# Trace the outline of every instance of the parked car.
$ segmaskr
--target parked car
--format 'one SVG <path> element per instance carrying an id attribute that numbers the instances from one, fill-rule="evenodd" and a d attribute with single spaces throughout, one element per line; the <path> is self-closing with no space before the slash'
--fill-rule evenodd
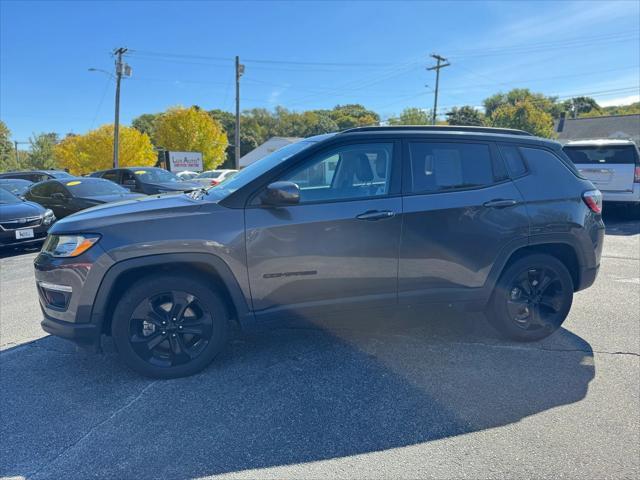
<path id="1" fill-rule="evenodd" d="M 52 211 L 37 204 L 22 199 L 0 187 L 0 247 L 32 244 L 43 241 L 51 224 L 55 221 L 55 217 Z"/>
<path id="2" fill-rule="evenodd" d="M 592 182 L 603 194 L 604 202 L 622 202 L 634 206 L 640 213 L 640 155 L 637 147 L 634 142 L 627 140 L 603 140 L 570 141 L 563 147 L 564 151 L 572 161 L 581 174 Z"/>
<path id="3" fill-rule="evenodd" d="M 597 275 L 604 238 L 600 192 L 587 180 L 581 177 L 558 143 L 515 130 L 474 127 L 393 127 L 360 127 L 339 133 L 312 137 L 289 145 L 248 166 L 220 186 L 186 195 L 166 195 L 84 211 L 55 224 L 34 265 L 46 331 L 96 349 L 102 334 L 111 335 L 125 364 L 144 375 L 167 378 L 192 374 L 204 368 L 224 348 L 232 321 L 245 328 L 277 321 L 310 321 L 329 312 L 394 312 L 409 305 L 444 303 L 487 312 L 488 319 L 504 336 L 524 342 L 544 338 L 559 328 L 570 310 L 574 292 L 590 287 Z"/>
<path id="4" fill-rule="evenodd" d="M 198 172 L 190 171 L 180 171 L 182 172 L 177 172 L 176 174 L 180 180 L 184 181 L 188 181 L 194 178 L 200 174 Z"/>
<path id="5" fill-rule="evenodd" d="M 0 188 L 8 191 L 18 197 L 23 197 L 26 192 L 33 182 L 26 180 L 18 179 L 0 178 Z"/>
<path id="6" fill-rule="evenodd" d="M 192 179 L 193 182 L 197 182 L 204 186 L 213 186 L 217 185 L 230 178 L 237 172 L 237 170 L 227 169 L 221 170 L 212 170 L 203 172 L 199 174 L 199 175 Z"/>
<path id="7" fill-rule="evenodd" d="M 25 194 L 25 198 L 52 210 L 57 218 L 62 218 L 87 208 L 106 203 L 140 198 L 142 195 L 132 193 L 128 190 L 110 181 L 97 178 L 87 178 L 79 177 L 68 180 L 50 180 L 33 185 Z"/>
<path id="8" fill-rule="evenodd" d="M 59 170 L 35 170 L 31 171 L 21 171 L 1 173 L 0 178 L 13 179 L 21 179 L 30 181 L 35 183 L 52 179 L 61 179 L 74 178 L 72 175 L 65 171 Z"/>
<path id="9" fill-rule="evenodd" d="M 192 182 L 182 181 L 176 174 L 157 167 L 129 167 L 96 172 L 91 174 L 92 177 L 98 177 L 110 180 L 132 191 L 149 195 L 153 194 L 166 193 L 190 192 L 197 189 L 202 188 L 200 184 Z"/>

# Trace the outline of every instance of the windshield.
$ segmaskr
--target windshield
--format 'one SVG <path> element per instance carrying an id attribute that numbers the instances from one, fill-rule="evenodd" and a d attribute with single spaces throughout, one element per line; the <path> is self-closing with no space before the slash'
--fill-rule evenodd
<path id="1" fill-rule="evenodd" d="M 53 173 L 53 177 L 59 179 L 73 178 L 73 175 L 69 174 L 68 172 L 62 171 L 57 171 Z"/>
<path id="2" fill-rule="evenodd" d="M 181 181 L 179 177 L 173 173 L 159 168 L 140 168 L 133 171 L 137 178 L 144 182 L 155 183 L 168 183 L 179 182 Z"/>
<path id="3" fill-rule="evenodd" d="M 7 191 L 1 188 L 0 189 L 0 204 L 15 204 L 23 202 L 19 198 Z"/>
<path id="4" fill-rule="evenodd" d="M 14 195 L 19 196 L 23 195 L 32 183 L 28 181 L 24 180 L 14 180 L 10 181 L 0 181 L 0 188 L 8 191 Z"/>
<path id="5" fill-rule="evenodd" d="M 209 188 L 207 193 L 217 199 L 223 198 L 239 189 L 278 165 L 295 154 L 300 152 L 321 140 L 333 134 L 328 134 L 300 141 L 286 146 L 260 159 L 236 173 L 231 178 L 217 186 Z"/>
<path id="6" fill-rule="evenodd" d="M 70 191 L 73 196 L 78 197 L 84 197 L 130 193 L 130 191 L 108 180 L 94 178 L 69 181 L 65 183 L 66 188 Z"/>
<path id="7" fill-rule="evenodd" d="M 563 151 L 567 154 L 574 164 L 635 164 L 637 161 L 636 150 L 633 145 L 621 145 L 613 146 L 565 146 Z"/>
<path id="8" fill-rule="evenodd" d="M 196 176 L 198 177 L 195 178 L 216 178 L 220 176 L 222 172 L 218 171 L 206 171 L 208 172 L 204 172 Z"/>

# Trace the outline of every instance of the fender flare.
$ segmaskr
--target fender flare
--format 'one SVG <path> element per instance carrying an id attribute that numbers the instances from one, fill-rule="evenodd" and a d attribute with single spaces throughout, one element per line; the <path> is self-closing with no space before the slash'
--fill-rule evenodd
<path id="1" fill-rule="evenodd" d="M 203 264 L 213 269 L 221 279 L 228 291 L 237 314 L 237 320 L 242 327 L 253 325 L 253 313 L 250 308 L 239 284 L 228 265 L 218 255 L 207 253 L 167 253 L 165 254 L 154 254 L 123 260 L 112 265 L 104 276 L 94 300 L 90 316 L 90 323 L 97 325 L 101 332 L 109 307 L 109 302 L 111 294 L 120 276 L 134 269 L 166 265 L 170 263 Z"/>

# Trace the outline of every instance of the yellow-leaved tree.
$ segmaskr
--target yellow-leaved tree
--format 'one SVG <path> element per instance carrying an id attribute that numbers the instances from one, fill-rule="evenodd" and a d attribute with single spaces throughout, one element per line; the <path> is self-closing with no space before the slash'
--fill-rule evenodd
<path id="1" fill-rule="evenodd" d="M 113 147 L 114 125 L 105 125 L 81 135 L 69 135 L 54 147 L 54 155 L 60 167 L 68 169 L 71 174 L 81 175 L 98 170 L 110 169 L 113 164 Z M 120 126 L 119 133 L 119 166 L 154 166 L 157 160 L 157 155 L 148 136 L 131 127 Z"/>
<path id="2" fill-rule="evenodd" d="M 181 107 L 176 107 L 168 110 L 155 121 L 154 140 L 155 145 L 170 151 L 189 151 L 202 153 L 205 169 L 214 169 L 225 161 L 225 151 L 228 145 L 227 136 L 221 124 L 204 111 L 196 107 L 185 108 Z"/>

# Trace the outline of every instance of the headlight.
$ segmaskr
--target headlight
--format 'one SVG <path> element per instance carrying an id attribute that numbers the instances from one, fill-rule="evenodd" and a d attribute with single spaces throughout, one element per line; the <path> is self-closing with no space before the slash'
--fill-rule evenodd
<path id="1" fill-rule="evenodd" d="M 48 209 L 44 212 L 43 217 L 43 221 L 44 225 L 50 225 L 54 220 L 55 222 L 55 216 L 52 210 Z"/>
<path id="2" fill-rule="evenodd" d="M 49 235 L 43 246 L 42 251 L 47 253 L 55 257 L 74 257 L 78 256 L 92 247 L 99 240 L 100 236 L 95 234 L 86 234 L 82 235 Z"/>

